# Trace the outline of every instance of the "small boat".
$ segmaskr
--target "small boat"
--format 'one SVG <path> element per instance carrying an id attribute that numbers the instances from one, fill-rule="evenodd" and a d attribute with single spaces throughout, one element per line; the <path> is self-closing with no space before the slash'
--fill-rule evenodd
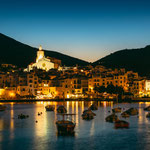
<path id="1" fill-rule="evenodd" d="M 105 118 L 106 122 L 111 122 L 112 123 L 118 120 L 119 120 L 117 115 L 113 114 L 110 115 Z"/>
<path id="2" fill-rule="evenodd" d="M 67 113 L 67 112 L 66 108 L 62 105 L 57 108 L 57 113 Z"/>
<path id="3" fill-rule="evenodd" d="M 121 112 L 121 108 L 119 107 L 112 109 L 112 112 L 115 113 L 120 113 Z"/>
<path id="4" fill-rule="evenodd" d="M 73 134 L 74 133 L 74 129 L 76 125 L 76 123 L 72 122 L 74 121 L 64 119 L 64 117 L 67 116 L 76 115 L 74 114 L 61 114 L 63 117 L 63 119 L 61 120 L 56 121 L 57 131 L 58 129 L 58 134 Z"/>
<path id="5" fill-rule="evenodd" d="M 90 108 L 92 110 L 98 110 L 98 108 L 97 103 L 96 105 L 95 103 L 91 105 Z"/>
<path id="6" fill-rule="evenodd" d="M 115 128 L 129 128 L 129 123 L 123 120 L 119 120 L 115 121 L 115 125 L 114 123 Z"/>
<path id="7" fill-rule="evenodd" d="M 29 115 L 20 114 L 19 116 L 18 114 L 18 119 L 25 119 L 29 117 Z"/>
<path id="8" fill-rule="evenodd" d="M 90 120 L 94 119 L 94 116 L 90 114 L 82 114 L 82 119 L 85 120 Z"/>
<path id="9" fill-rule="evenodd" d="M 82 119 L 86 120 L 90 120 L 94 118 L 95 115 L 96 117 L 96 114 L 91 111 L 93 110 L 87 109 L 89 110 L 84 110 L 83 114 L 82 115 Z"/>
<path id="10" fill-rule="evenodd" d="M 137 115 L 138 115 L 138 110 L 135 108 L 131 108 L 125 111 L 125 112 L 130 115 L 132 116 Z"/>
<path id="11" fill-rule="evenodd" d="M 145 116 L 148 118 L 150 118 L 150 113 L 149 113 Z"/>
<path id="12" fill-rule="evenodd" d="M 84 109 L 83 114 L 88 113 L 93 114 L 91 115 L 96 116 L 96 114 L 90 109 L 86 109 L 88 110 L 85 110 Z"/>
<path id="13" fill-rule="evenodd" d="M 147 107 L 143 109 L 146 111 L 150 111 L 150 106 Z"/>
<path id="14" fill-rule="evenodd" d="M 5 111 L 6 110 L 6 106 L 2 105 L 0 105 L 0 111 Z"/>
<path id="15" fill-rule="evenodd" d="M 123 118 L 127 118 L 131 116 L 126 112 L 122 112 L 124 113 L 121 113 L 121 115 Z"/>
<path id="16" fill-rule="evenodd" d="M 54 111 L 55 107 L 52 105 L 49 105 L 45 106 L 46 111 Z"/>

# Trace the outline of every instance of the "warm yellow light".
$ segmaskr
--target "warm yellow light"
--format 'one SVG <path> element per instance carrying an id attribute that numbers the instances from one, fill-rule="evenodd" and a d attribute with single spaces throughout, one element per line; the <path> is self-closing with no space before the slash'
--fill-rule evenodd
<path id="1" fill-rule="evenodd" d="M 44 87 L 48 87 L 48 84 L 44 84 Z"/>
<path id="2" fill-rule="evenodd" d="M 10 92 L 9 95 L 11 97 L 15 97 L 15 93 L 14 92 Z"/>
<path id="3" fill-rule="evenodd" d="M 4 95 L 3 94 L 5 90 L 4 89 L 0 89 L 0 95 Z"/>
<path id="4" fill-rule="evenodd" d="M 93 90 L 93 87 L 90 87 L 91 90 Z"/>
<path id="5" fill-rule="evenodd" d="M 68 93 L 67 96 L 68 99 L 70 97 Z"/>

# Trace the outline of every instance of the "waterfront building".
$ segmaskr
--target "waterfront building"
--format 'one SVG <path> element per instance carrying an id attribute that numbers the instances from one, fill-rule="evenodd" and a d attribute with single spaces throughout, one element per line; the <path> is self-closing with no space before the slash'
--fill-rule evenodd
<path id="1" fill-rule="evenodd" d="M 145 90 L 148 92 L 150 92 L 150 80 L 146 80 L 145 83 Z"/>
<path id="2" fill-rule="evenodd" d="M 144 96 L 149 97 L 150 97 L 150 80 L 145 80 L 145 85 Z"/>
<path id="3" fill-rule="evenodd" d="M 127 78 L 127 74 L 110 74 L 112 75 L 102 76 L 94 76 L 90 78 L 89 79 L 89 91 L 93 91 L 94 87 L 98 87 L 103 86 L 106 88 L 107 86 L 111 84 L 115 86 L 119 86 L 123 87 L 123 89 L 127 91 L 128 89 L 128 83 L 127 85 L 128 81 Z"/>
<path id="4" fill-rule="evenodd" d="M 135 81 L 134 79 L 131 89 L 131 93 L 133 93 L 134 97 L 143 97 L 145 94 L 145 80 L 143 79 L 136 79 Z"/>
<path id="5" fill-rule="evenodd" d="M 98 66 L 94 68 L 90 67 L 83 67 L 77 66 L 61 71 L 54 69 L 47 72 L 44 70 L 33 70 L 29 72 L 21 72 L 23 71 L 0 73 L 0 85 L 1 91 L 5 91 L 7 88 L 7 91 L 13 91 L 12 93 L 22 96 L 41 98 L 75 98 L 94 97 L 96 98 L 102 94 L 94 91 L 94 87 L 98 87 L 102 86 L 106 87 L 111 84 L 115 86 L 122 87 L 125 92 L 129 92 L 133 93 L 134 97 L 139 97 L 146 96 L 150 95 L 150 81 L 145 79 L 138 76 L 138 73 L 131 71 L 125 71 L 125 69 L 117 69 L 113 70 L 111 69 L 107 69 L 102 66 Z M 37 53 L 36 63 L 41 61 L 45 61 L 44 57 L 44 52 L 41 47 Z M 10 90 L 14 87 L 17 90 Z M 107 96 L 104 91 L 103 95 Z"/>
<path id="6" fill-rule="evenodd" d="M 20 96 L 22 97 L 25 96 L 29 95 L 29 86 L 25 85 L 27 86 L 24 85 L 20 85 L 22 86 L 17 86 L 17 90 L 16 93 Z"/>

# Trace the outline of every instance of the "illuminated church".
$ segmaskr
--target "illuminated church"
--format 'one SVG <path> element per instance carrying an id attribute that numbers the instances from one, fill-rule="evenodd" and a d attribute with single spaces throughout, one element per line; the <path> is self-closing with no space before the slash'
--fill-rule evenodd
<path id="1" fill-rule="evenodd" d="M 51 62 L 52 61 L 44 56 L 44 51 L 42 50 L 42 46 L 40 46 L 38 52 L 37 50 L 37 54 L 36 63 L 33 63 L 27 66 L 29 67 L 25 70 L 29 72 L 32 70 L 33 70 L 33 68 L 41 69 L 47 71 L 54 68 L 54 64 L 55 63 Z"/>

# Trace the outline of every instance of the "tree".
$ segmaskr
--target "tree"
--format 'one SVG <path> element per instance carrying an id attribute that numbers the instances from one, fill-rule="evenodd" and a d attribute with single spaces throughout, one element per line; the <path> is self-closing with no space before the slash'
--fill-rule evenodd
<path id="1" fill-rule="evenodd" d="M 94 90 L 96 92 L 100 93 L 104 93 L 106 90 L 107 89 L 103 86 L 99 86 L 101 87 L 94 87 L 93 91 Z"/>
<path id="2" fill-rule="evenodd" d="M 109 84 L 106 89 L 106 92 L 111 94 L 115 94 L 116 92 L 116 88 L 113 84 Z"/>

